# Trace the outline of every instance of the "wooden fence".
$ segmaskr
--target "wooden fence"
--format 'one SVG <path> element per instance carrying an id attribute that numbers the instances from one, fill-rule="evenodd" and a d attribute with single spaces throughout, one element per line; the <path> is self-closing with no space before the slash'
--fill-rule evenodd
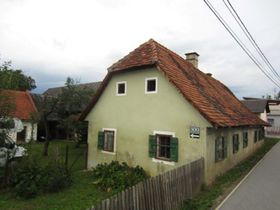
<path id="1" fill-rule="evenodd" d="M 110 198 L 104 200 L 100 203 L 89 209 L 92 210 L 173 210 L 181 207 L 184 201 L 185 200 L 191 198 L 198 192 L 199 192 L 204 178 L 204 159 L 202 158 L 198 160 L 191 163 L 157 176 L 156 177 L 152 177 L 144 181 L 117 194 Z"/>

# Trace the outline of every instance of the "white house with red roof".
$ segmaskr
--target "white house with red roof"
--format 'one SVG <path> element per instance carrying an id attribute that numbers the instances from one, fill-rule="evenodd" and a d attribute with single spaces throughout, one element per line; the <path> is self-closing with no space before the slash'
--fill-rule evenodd
<path id="1" fill-rule="evenodd" d="M 9 135 L 14 142 L 19 143 L 26 143 L 30 141 L 31 140 L 37 140 L 37 123 L 35 119 L 34 121 L 34 118 L 38 112 L 36 107 L 30 94 L 28 91 L 3 90 L 1 90 L 1 94 L 6 95 L 12 106 L 13 107 L 12 112 L 10 115 L 14 120 L 15 127 L 9 131 Z"/>

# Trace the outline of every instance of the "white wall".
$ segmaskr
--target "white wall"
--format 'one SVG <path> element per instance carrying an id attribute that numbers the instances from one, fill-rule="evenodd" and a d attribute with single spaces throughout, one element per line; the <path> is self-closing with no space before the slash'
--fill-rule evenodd
<path id="1" fill-rule="evenodd" d="M 25 122 L 27 121 L 23 122 L 22 122 L 24 127 L 26 127 L 25 141 L 26 143 L 30 142 L 32 133 L 32 123 L 30 122 Z M 36 141 L 37 139 L 37 131 L 38 127 L 37 123 L 34 123 L 33 126 L 33 140 Z M 17 141 L 17 132 L 9 132 L 9 134 L 8 134 L 11 139 L 16 143 Z"/>

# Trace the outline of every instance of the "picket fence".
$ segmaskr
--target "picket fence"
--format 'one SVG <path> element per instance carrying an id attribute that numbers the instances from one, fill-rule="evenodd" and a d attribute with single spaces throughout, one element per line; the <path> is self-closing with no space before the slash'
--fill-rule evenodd
<path id="1" fill-rule="evenodd" d="M 154 177 L 152 177 L 109 198 L 104 200 L 88 210 L 172 210 L 180 208 L 183 204 L 186 199 L 192 198 L 195 194 L 199 192 L 204 179 L 204 159 L 202 158 L 195 161 Z"/>

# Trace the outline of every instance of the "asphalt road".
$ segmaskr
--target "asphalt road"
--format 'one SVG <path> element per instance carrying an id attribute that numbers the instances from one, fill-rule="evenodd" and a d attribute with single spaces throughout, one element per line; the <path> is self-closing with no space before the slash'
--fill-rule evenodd
<path id="1" fill-rule="evenodd" d="M 272 149 L 264 158 L 260 163 L 232 194 L 224 203 L 218 210 L 280 210 L 280 143 L 277 143 Z"/>

